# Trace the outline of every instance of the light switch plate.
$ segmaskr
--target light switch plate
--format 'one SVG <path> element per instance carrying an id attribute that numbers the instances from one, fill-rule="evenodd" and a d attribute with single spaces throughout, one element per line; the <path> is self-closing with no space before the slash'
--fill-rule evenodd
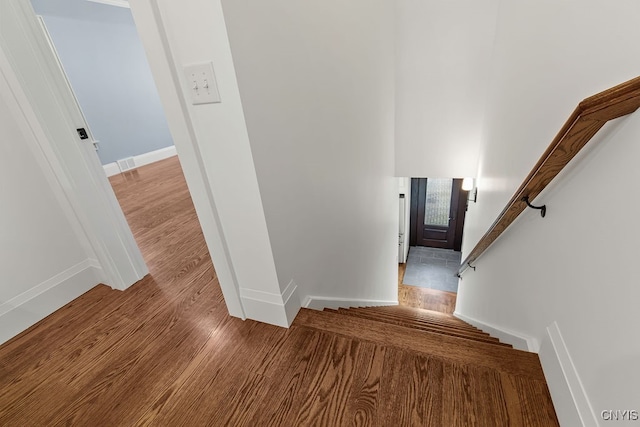
<path id="1" fill-rule="evenodd" d="M 212 62 L 203 63 L 184 66 L 184 72 L 188 90 L 190 91 L 191 99 L 193 105 L 213 103 L 220 103 L 221 101 L 218 89 Z"/>

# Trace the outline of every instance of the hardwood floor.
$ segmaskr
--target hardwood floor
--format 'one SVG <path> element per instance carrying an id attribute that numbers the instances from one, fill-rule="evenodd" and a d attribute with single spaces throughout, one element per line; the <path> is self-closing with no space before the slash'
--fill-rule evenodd
<path id="1" fill-rule="evenodd" d="M 398 300 L 400 305 L 436 311 L 443 313 L 451 314 L 455 311 L 456 297 L 456 293 L 408 285 L 403 284 L 404 275 L 406 268 L 406 263 L 404 264 L 399 264 L 398 281 Z"/>
<path id="2" fill-rule="evenodd" d="M 176 157 L 115 177 L 111 181 L 152 274 L 122 293 L 99 285 L 0 347 L 0 425 L 5 426 L 202 426 L 321 426 L 360 425 L 383 426 L 558 426 L 537 355 L 492 345 L 353 317 L 336 323 L 333 313 L 303 310 L 290 329 L 230 318 Z"/>

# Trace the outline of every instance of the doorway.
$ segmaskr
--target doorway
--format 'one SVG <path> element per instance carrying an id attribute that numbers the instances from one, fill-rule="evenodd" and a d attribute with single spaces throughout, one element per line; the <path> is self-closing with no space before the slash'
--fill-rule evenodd
<path id="1" fill-rule="evenodd" d="M 91 156 L 100 165 L 98 171 L 106 174 L 108 184 L 127 222 L 150 275 L 136 283 L 170 292 L 179 290 L 182 283 L 172 282 L 169 287 L 164 277 L 176 273 L 166 268 L 185 270 L 197 265 L 212 290 L 216 288 L 211 258 L 206 247 L 168 125 L 130 8 L 95 2 L 80 2 L 77 8 L 70 9 L 44 0 L 31 0 L 48 47 L 47 51 L 55 60 L 55 71 L 63 80 L 70 107 L 78 112 L 78 129 L 79 145 L 90 148 Z M 190 259 L 181 259 L 173 263 L 166 262 L 177 245 L 187 250 Z"/>
<path id="2" fill-rule="evenodd" d="M 78 2 L 77 7 L 69 8 L 58 2 L 50 2 L 43 0 L 30 0 L 34 10 L 38 15 L 40 25 L 84 123 L 78 130 L 82 144 L 92 144 L 108 177 L 176 154 L 174 144 L 146 56 L 129 8 L 94 2 Z"/>
<path id="3" fill-rule="evenodd" d="M 467 204 L 467 192 L 462 190 L 462 179 L 446 178 L 411 178 L 411 187 L 410 246 L 419 246 L 460 251 L 462 243 L 462 235 Z"/>
<path id="4" fill-rule="evenodd" d="M 404 269 L 401 284 L 415 288 L 414 292 L 427 293 L 430 298 L 438 298 L 452 302 L 445 309 L 454 304 L 458 283 L 457 273 L 461 260 L 462 235 L 469 192 L 462 190 L 462 179 L 452 178 L 411 178 L 410 234 L 410 246 L 406 265 Z"/>

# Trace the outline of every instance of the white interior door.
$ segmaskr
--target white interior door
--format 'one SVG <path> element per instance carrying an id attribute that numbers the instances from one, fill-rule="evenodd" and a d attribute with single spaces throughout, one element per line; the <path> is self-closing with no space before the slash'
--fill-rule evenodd
<path id="1" fill-rule="evenodd" d="M 104 276 L 104 283 L 116 289 L 125 289 L 142 278 L 148 271 L 134 238 L 89 138 L 81 141 L 76 130 L 87 124 L 71 90 L 65 75 L 29 2 L 23 1 L 1 1 L 0 6 L 0 48 L 3 52 L 0 70 L 4 74 L 20 108 L 29 124 L 36 140 L 63 189 L 74 212 L 75 218 L 81 225 L 94 252 Z"/>
<path id="2" fill-rule="evenodd" d="M 86 132 L 88 142 L 93 144 L 94 150 L 99 151 L 99 141 L 94 136 L 91 130 L 88 122 L 71 84 L 65 71 L 59 56 L 45 22 L 42 16 L 38 15 L 37 17 L 43 32 L 57 63 L 59 70 L 62 75 L 79 113 L 84 124 L 83 128 Z"/>

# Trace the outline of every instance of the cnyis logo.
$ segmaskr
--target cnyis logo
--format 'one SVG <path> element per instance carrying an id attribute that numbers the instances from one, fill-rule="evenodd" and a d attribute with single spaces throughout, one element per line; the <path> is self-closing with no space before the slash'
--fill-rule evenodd
<path id="1" fill-rule="evenodd" d="M 606 421 L 636 421 L 640 419 L 639 414 L 637 410 L 602 410 L 601 415 L 602 419 Z"/>

